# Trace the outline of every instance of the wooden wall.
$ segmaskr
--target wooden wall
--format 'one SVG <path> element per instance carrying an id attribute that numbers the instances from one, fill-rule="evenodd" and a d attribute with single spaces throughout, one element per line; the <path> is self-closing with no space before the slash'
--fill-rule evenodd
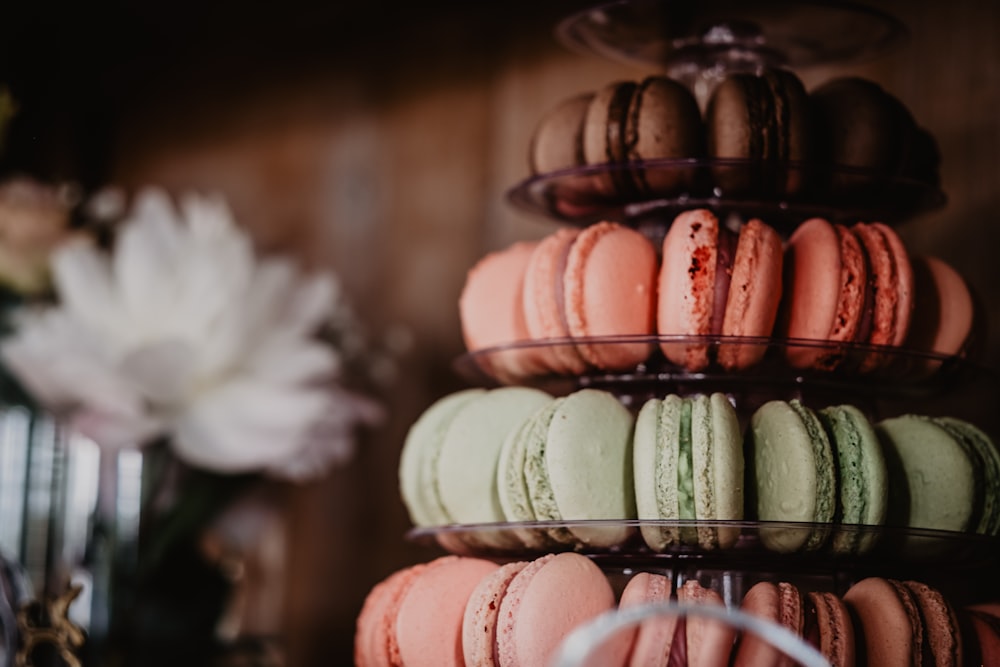
<path id="1" fill-rule="evenodd" d="M 542 236 L 553 225 L 509 206 L 504 192 L 527 174 L 526 156 L 529 134 L 541 113 L 565 97 L 620 78 L 639 78 L 647 72 L 564 50 L 551 36 L 552 13 L 532 19 L 526 2 L 515 7 L 527 17 L 491 26 L 455 10 L 406 37 L 395 35 L 351 56 L 251 75 L 231 59 L 204 74 L 191 73 L 148 84 L 142 97 L 121 106 L 110 160 L 112 180 L 130 186 L 154 183 L 177 189 L 222 190 L 265 249 L 291 250 L 310 263 L 336 269 L 359 313 L 375 336 L 403 331 L 412 344 L 399 355 L 397 377 L 381 392 L 389 413 L 383 427 L 365 437 L 353 462 L 321 482 L 298 489 L 286 499 L 291 534 L 285 615 L 291 665 L 349 663 L 354 619 L 368 588 L 396 568 L 437 554 L 402 538 L 409 525 L 397 491 L 395 471 L 405 430 L 433 399 L 464 384 L 450 368 L 461 347 L 455 303 L 467 269 L 481 254 L 517 239 Z M 1000 322 L 1000 300 L 992 290 L 1000 277 L 1000 264 L 991 254 L 1000 250 L 1000 6 L 988 0 L 917 4 L 897 0 L 880 4 L 905 20 L 913 34 L 910 42 L 893 54 L 852 70 L 880 81 L 910 107 L 917 119 L 937 136 L 944 158 L 942 173 L 950 204 L 912 222 L 900 230 L 913 250 L 933 252 L 960 266 L 983 296 L 993 322 Z M 994 329 L 987 361 L 1000 368 L 1000 338 Z M 845 69 L 802 72 L 810 86 Z"/>

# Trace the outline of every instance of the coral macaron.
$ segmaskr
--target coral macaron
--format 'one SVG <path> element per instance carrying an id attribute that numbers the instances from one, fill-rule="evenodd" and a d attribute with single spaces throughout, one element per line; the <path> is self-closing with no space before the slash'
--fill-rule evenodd
<path id="1" fill-rule="evenodd" d="M 536 339 L 563 339 L 549 350 L 546 359 L 551 370 L 560 373 L 580 374 L 588 365 L 601 369 L 620 370 L 629 368 L 646 359 L 652 351 L 651 343 L 641 338 L 654 332 L 655 282 L 658 263 L 655 248 L 647 238 L 638 232 L 617 223 L 601 222 L 582 230 L 562 229 L 542 240 L 534 251 L 525 269 L 523 299 L 524 316 L 530 336 Z M 638 337 L 637 339 L 600 343 L 591 338 Z M 579 339 L 574 346 L 565 339 L 571 339 Z"/>
<path id="2" fill-rule="evenodd" d="M 547 555 L 537 559 L 519 571 L 510 581 L 500 602 L 498 624 L 496 629 L 497 663 L 500 667 L 534 667 L 548 664 L 562 641 L 572 630 L 615 607 L 615 595 L 605 574 L 589 558 L 569 552 Z M 601 648 L 603 660 L 591 664 L 614 665 L 623 664 L 628 647 L 624 640 L 612 640 Z"/>
<path id="3" fill-rule="evenodd" d="M 789 345 L 787 352 L 788 360 L 795 367 L 835 368 L 848 353 L 836 344 L 856 343 L 883 346 L 901 346 L 906 339 L 913 307 L 913 274 L 907 251 L 896 233 L 886 225 L 879 223 L 858 223 L 849 228 L 814 217 L 800 225 L 790 237 L 785 252 L 785 297 L 779 332 L 791 339 L 807 339 L 813 342 L 808 345 Z M 884 354 L 874 352 L 859 359 L 863 371 L 877 368 L 885 362 Z"/>
<path id="4" fill-rule="evenodd" d="M 680 214 L 673 222 L 663 241 L 662 261 L 658 281 L 657 332 L 662 336 L 685 336 L 762 337 L 771 335 L 778 311 L 782 288 L 782 241 L 776 230 L 757 220 L 751 220 L 735 232 L 720 224 L 716 216 L 707 210 L 699 209 Z M 670 361 L 689 370 L 702 370 L 711 362 L 709 342 L 681 343 L 663 341 L 660 346 Z M 761 360 L 767 345 L 729 343 L 720 345 L 717 352 L 718 362 L 727 369 L 745 368 Z"/>
<path id="5" fill-rule="evenodd" d="M 464 667 L 462 640 L 463 619 L 470 595 L 482 579 L 498 569 L 498 565 L 486 560 L 445 555 L 428 563 L 420 563 L 395 572 L 374 587 L 366 598 L 357 622 L 355 645 L 355 662 L 358 667 Z"/>

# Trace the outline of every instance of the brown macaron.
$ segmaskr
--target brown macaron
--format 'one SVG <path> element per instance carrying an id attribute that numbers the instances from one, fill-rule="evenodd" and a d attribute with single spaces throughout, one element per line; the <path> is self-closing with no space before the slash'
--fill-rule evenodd
<path id="1" fill-rule="evenodd" d="M 918 127 L 909 111 L 902 102 L 873 81 L 851 76 L 833 79 L 810 92 L 810 107 L 814 122 L 817 160 L 834 168 L 828 182 L 832 192 L 853 194 L 881 184 L 885 177 L 907 176 L 932 185 L 937 183 L 939 158 L 936 143 L 931 135 Z M 856 170 L 863 170 L 871 173 L 860 173 Z"/>
<path id="2" fill-rule="evenodd" d="M 955 612 L 939 591 L 923 583 L 871 577 L 854 584 L 844 596 L 844 601 L 858 622 L 859 663 L 873 666 L 917 664 L 940 667 L 958 667 L 962 665 L 963 651 L 960 627 Z"/>
<path id="3" fill-rule="evenodd" d="M 584 161 L 582 145 L 583 121 L 593 95 L 592 91 L 576 95 L 564 100 L 545 114 L 537 126 L 531 138 L 529 150 L 529 164 L 532 174 L 544 174 L 583 165 Z"/>
<path id="4" fill-rule="evenodd" d="M 587 165 L 618 165 L 595 179 L 599 191 L 608 195 L 627 196 L 670 193 L 689 185 L 693 181 L 694 170 L 684 165 L 664 165 L 648 168 L 641 164 L 630 164 L 638 161 L 694 158 L 703 155 L 703 135 L 700 112 L 692 93 L 680 83 L 663 76 L 651 76 L 639 82 L 623 81 L 612 83 L 597 91 L 592 99 L 584 121 L 583 142 L 583 156 Z"/>
<path id="5" fill-rule="evenodd" d="M 751 160 L 753 164 L 717 165 L 713 172 L 716 184 L 725 196 L 751 193 L 797 194 L 805 186 L 802 165 L 810 156 L 811 127 L 808 109 L 808 96 L 802 83 L 793 73 L 772 68 L 759 75 L 740 73 L 730 75 L 715 88 L 708 102 L 705 117 L 708 156 L 720 160 Z"/>
<path id="6" fill-rule="evenodd" d="M 820 652 L 830 663 L 832 667 L 852 667 L 855 663 L 855 654 L 853 625 L 846 607 L 840 599 L 832 593 L 816 592 L 802 593 L 795 585 L 785 582 L 776 583 L 758 582 L 747 592 L 741 605 L 741 611 L 776 623 L 801 637 Z M 740 638 L 732 667 L 754 667 L 758 665 L 771 665 L 775 667 L 790 667 L 795 663 L 757 635 L 746 633 Z"/>

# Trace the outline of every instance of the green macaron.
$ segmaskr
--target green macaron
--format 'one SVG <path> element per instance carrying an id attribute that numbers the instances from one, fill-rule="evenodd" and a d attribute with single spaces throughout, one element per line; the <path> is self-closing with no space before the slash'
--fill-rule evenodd
<path id="1" fill-rule="evenodd" d="M 475 388 L 462 390 L 440 398 L 430 405 L 411 426 L 404 441 L 398 471 L 401 495 L 413 523 L 418 526 L 434 526 L 448 523 L 448 517 L 435 490 L 436 463 L 448 426 L 464 405 L 476 397 L 485 393 L 485 389 Z"/>
<path id="2" fill-rule="evenodd" d="M 743 487 L 744 465 L 741 431 L 735 409 L 722 393 L 683 398 L 674 394 L 648 400 L 637 414 L 633 448 L 633 466 L 638 517 L 642 520 L 693 521 L 738 520 L 743 518 Z M 651 549 L 661 552 L 676 543 L 696 544 L 706 548 L 730 546 L 738 536 L 739 529 L 708 526 L 696 528 L 648 524 L 641 527 L 643 538 Z"/>
<path id="3" fill-rule="evenodd" d="M 972 531 L 994 534 L 999 530 L 997 513 L 1000 496 L 1000 464 L 995 447 L 990 438 L 967 422 L 951 418 L 935 418 L 918 415 L 905 415 L 880 421 L 875 428 L 883 445 L 888 466 L 890 489 L 888 522 L 901 526 L 956 531 Z"/>
<path id="4" fill-rule="evenodd" d="M 884 523 L 888 504 L 888 485 L 885 459 L 874 428 L 866 416 L 856 407 L 849 405 L 837 405 L 818 410 L 817 415 L 826 432 L 833 448 L 838 472 L 838 505 L 834 520 L 836 524 L 850 527 L 836 531 L 832 543 L 833 550 L 842 553 L 855 553 L 867 551 L 873 544 L 876 533 L 849 526 L 866 525 L 880 525 Z"/>
<path id="5" fill-rule="evenodd" d="M 499 457 L 497 471 L 497 487 L 501 505 L 511 521 L 531 521 L 571 522 L 567 526 L 553 526 L 548 532 L 551 537 L 562 543 L 603 547 L 615 546 L 626 540 L 631 530 L 627 525 L 587 525 L 588 520 L 626 520 L 636 518 L 631 460 L 634 417 L 611 393 L 592 389 L 583 389 L 557 399 L 536 412 L 504 444 Z"/>
<path id="6" fill-rule="evenodd" d="M 749 476 L 748 489 L 754 495 L 757 520 L 778 522 L 802 522 L 828 524 L 834 520 L 837 506 L 836 466 L 830 441 L 816 414 L 797 400 L 787 402 L 775 400 L 765 403 L 753 414 L 748 442 Z M 761 538 L 766 547 L 781 552 L 816 549 L 822 545 L 829 532 L 821 527 L 769 527 L 761 529 Z"/>

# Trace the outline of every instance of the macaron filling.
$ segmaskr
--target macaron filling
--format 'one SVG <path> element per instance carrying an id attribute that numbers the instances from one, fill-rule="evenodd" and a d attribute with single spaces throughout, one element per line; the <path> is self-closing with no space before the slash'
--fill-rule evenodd
<path id="1" fill-rule="evenodd" d="M 723 326 L 729 294 L 739 234 L 724 226 L 720 225 L 718 229 L 713 307 L 710 322 L 710 333 L 715 336 L 721 335 L 723 331 Z"/>

